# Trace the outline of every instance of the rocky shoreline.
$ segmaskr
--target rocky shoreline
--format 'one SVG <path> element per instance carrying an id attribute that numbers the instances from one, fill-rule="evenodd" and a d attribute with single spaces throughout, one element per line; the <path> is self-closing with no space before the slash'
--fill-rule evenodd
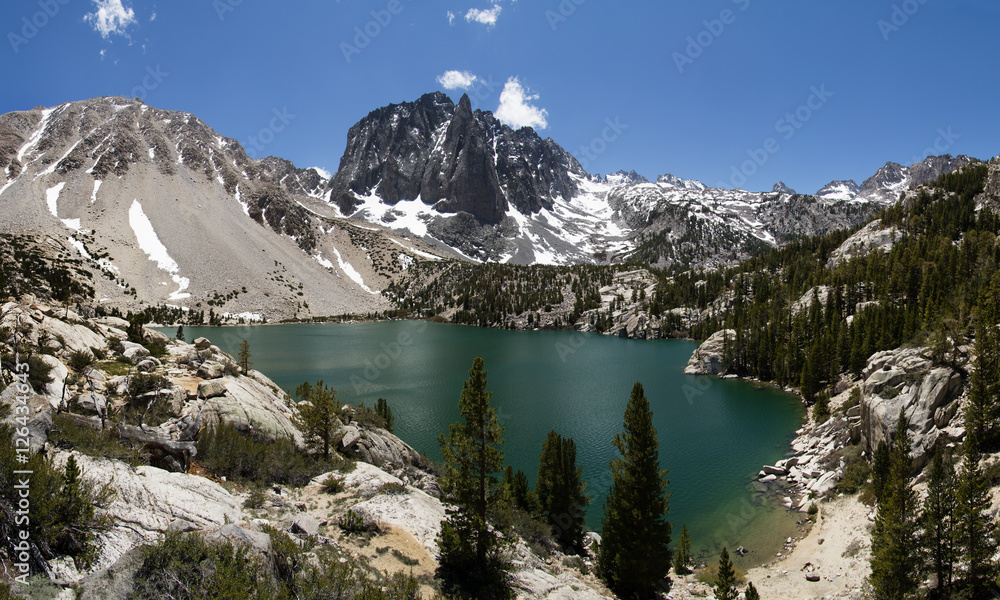
<path id="1" fill-rule="evenodd" d="M 914 474 L 922 470 L 936 444 L 952 449 L 960 445 L 965 433 L 962 407 L 968 393 L 960 368 L 969 362 L 966 348 L 951 366 L 936 362 L 929 348 L 915 347 L 879 352 L 869 358 L 860 378 L 843 375 L 832 387 L 829 417 L 819 423 L 810 412 L 791 443 L 789 456 L 772 465 L 764 465 L 752 485 L 761 492 L 780 495 L 783 508 L 800 513 L 822 515 L 830 503 L 853 502 L 851 526 L 856 528 L 874 519 L 872 508 L 862 505 L 855 496 L 846 496 L 838 486 L 853 461 L 866 460 L 880 441 L 889 439 L 901 412 L 905 415 L 913 442 L 911 453 Z M 694 351 L 685 370 L 686 374 L 730 377 L 723 353 L 727 338 L 733 339 L 735 331 L 726 330 L 714 333 Z M 798 553 L 796 547 L 807 535 L 799 539 L 789 538 L 784 549 L 759 568 L 770 577 L 775 574 L 773 566 Z M 804 574 L 811 583 L 829 576 L 821 565 L 812 563 Z M 871 545 L 866 535 L 850 541 L 857 546 L 850 552 L 856 556 Z"/>

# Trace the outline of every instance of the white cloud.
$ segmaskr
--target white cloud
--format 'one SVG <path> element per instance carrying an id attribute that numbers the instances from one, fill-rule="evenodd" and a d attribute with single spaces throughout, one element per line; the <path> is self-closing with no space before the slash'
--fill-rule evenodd
<path id="1" fill-rule="evenodd" d="M 503 8 L 498 4 L 494 4 L 492 8 L 487 10 L 475 9 L 471 9 L 466 13 L 465 18 L 467 22 L 476 22 L 490 26 L 494 26 Z"/>
<path id="2" fill-rule="evenodd" d="M 319 175 L 325 179 L 329 179 L 333 176 L 331 172 L 323 168 L 314 166 L 315 167 L 309 167 L 313 170 L 316 171 Z"/>
<path id="3" fill-rule="evenodd" d="M 495 113 L 497 119 L 515 129 L 527 126 L 542 129 L 547 128 L 547 110 L 531 105 L 529 101 L 536 100 L 540 97 L 524 88 L 516 77 L 508 78 L 500 97 L 500 103 Z"/>
<path id="4" fill-rule="evenodd" d="M 157 17 L 157 13 L 155 12 L 153 12 L 149 20 L 151 22 L 155 21 Z"/>
<path id="5" fill-rule="evenodd" d="M 451 11 L 447 11 L 446 16 L 447 16 L 449 25 L 453 25 L 456 17 L 455 13 Z"/>
<path id="6" fill-rule="evenodd" d="M 86 14 L 83 20 L 88 24 L 106 40 L 113 34 L 125 36 L 129 26 L 137 23 L 134 11 L 130 8 L 123 5 L 122 0 L 92 0 L 97 9 L 95 12 Z"/>
<path id="7" fill-rule="evenodd" d="M 478 79 L 476 75 L 468 71 L 449 70 L 437 77 L 437 82 L 447 90 L 451 90 L 460 89 L 467 90 L 473 86 Z"/>

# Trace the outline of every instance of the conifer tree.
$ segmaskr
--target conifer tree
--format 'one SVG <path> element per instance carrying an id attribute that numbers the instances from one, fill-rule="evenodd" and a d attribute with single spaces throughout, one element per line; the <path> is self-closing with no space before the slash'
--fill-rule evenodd
<path id="1" fill-rule="evenodd" d="M 391 433 L 393 432 L 395 419 L 392 411 L 388 404 L 387 400 L 383 398 L 378 398 L 376 405 L 376 415 L 382 419 L 385 429 Z"/>
<path id="2" fill-rule="evenodd" d="M 324 459 L 329 457 L 331 446 L 334 441 L 334 436 L 341 426 L 339 418 L 340 410 L 340 404 L 336 397 L 336 391 L 326 385 L 320 379 L 314 386 L 305 381 L 296 388 L 295 394 L 301 402 L 296 406 L 298 413 L 293 420 L 303 434 L 308 445 L 313 448 L 321 450 Z"/>
<path id="3" fill-rule="evenodd" d="M 557 539 L 565 546 L 578 549 L 582 547 L 584 518 L 584 507 L 590 502 L 585 492 L 586 483 L 582 478 L 582 466 L 576 465 L 576 447 L 573 438 L 564 438 L 554 431 L 550 431 L 543 446 L 540 458 L 535 493 L 540 509 L 555 532 Z"/>
<path id="4" fill-rule="evenodd" d="M 438 436 L 445 467 L 439 483 L 447 499 L 455 508 L 449 508 L 439 536 L 441 574 L 448 580 L 478 598 L 505 598 L 510 596 L 506 550 L 510 539 L 495 521 L 491 527 L 490 516 L 506 502 L 504 489 L 496 474 L 503 469 L 503 427 L 499 425 L 496 409 L 489 405 L 492 392 L 486 391 L 487 377 L 482 357 L 477 357 L 464 384 L 459 406 L 463 420 L 450 425 L 448 436 Z"/>
<path id="5" fill-rule="evenodd" d="M 996 526 L 988 512 L 991 504 L 988 481 L 981 467 L 982 456 L 977 439 L 969 432 L 965 440 L 965 455 L 956 490 L 957 510 L 956 528 L 958 549 L 961 557 L 965 562 L 963 573 L 965 585 L 970 597 L 975 599 L 984 597 L 997 575 L 997 565 L 992 561 L 997 549 L 997 537 Z"/>
<path id="6" fill-rule="evenodd" d="M 513 467 L 508 465 L 504 472 L 504 486 L 506 487 L 512 503 L 518 508 L 527 512 L 533 512 L 535 508 L 535 497 L 529 488 L 527 477 L 525 473 L 521 470 L 514 471 Z"/>
<path id="7" fill-rule="evenodd" d="M 249 342 L 245 339 L 241 343 L 238 354 L 238 361 L 244 375 L 248 373 L 252 362 L 250 362 L 251 354 Z"/>
<path id="8" fill-rule="evenodd" d="M 917 576 L 919 564 L 917 552 L 917 499 L 910 482 L 911 461 L 910 456 L 911 443 L 904 414 L 900 412 L 890 454 L 890 474 L 877 509 L 874 529 L 872 533 L 871 582 L 877 596 L 889 600 L 902 600 L 916 589 L 918 582 Z"/>
<path id="9" fill-rule="evenodd" d="M 748 582 L 747 587 L 744 594 L 744 600 L 760 600 L 759 592 L 756 589 L 752 582 Z"/>
<path id="10" fill-rule="evenodd" d="M 726 547 L 724 546 L 720 554 L 715 589 L 715 596 L 717 600 L 736 600 L 738 595 L 735 571 Z"/>
<path id="11" fill-rule="evenodd" d="M 883 438 L 879 443 L 875 450 L 872 462 L 872 487 L 873 493 L 877 501 L 881 500 L 886 485 L 890 474 L 890 455 L 888 446 Z"/>
<path id="12" fill-rule="evenodd" d="M 185 335 L 183 329 L 183 325 L 179 325 L 176 333 L 175 338 L 176 339 L 180 341 L 185 341 Z"/>
<path id="13" fill-rule="evenodd" d="M 920 519 L 922 531 L 922 548 L 924 552 L 926 570 L 936 575 L 938 593 L 945 591 L 951 584 L 955 553 L 954 543 L 955 513 L 956 508 L 954 468 L 950 461 L 946 461 L 944 448 L 938 447 L 935 451 L 928 474 L 928 489 Z"/>
<path id="14" fill-rule="evenodd" d="M 670 537 L 671 525 L 666 519 L 668 508 L 666 470 L 660 470 L 657 432 L 652 423 L 652 412 L 641 383 L 635 383 L 624 416 L 624 432 L 616 435 L 613 442 L 623 457 L 611 460 L 612 486 L 604 507 L 603 538 L 597 564 L 599 575 L 622 597 L 648 598 L 656 588 L 669 590 L 670 582 L 666 577 L 671 563 Z"/>
<path id="15" fill-rule="evenodd" d="M 678 575 L 683 575 L 689 573 L 692 562 L 691 551 L 691 541 L 685 524 L 683 524 L 680 540 L 675 554 L 674 563 L 674 572 Z"/>

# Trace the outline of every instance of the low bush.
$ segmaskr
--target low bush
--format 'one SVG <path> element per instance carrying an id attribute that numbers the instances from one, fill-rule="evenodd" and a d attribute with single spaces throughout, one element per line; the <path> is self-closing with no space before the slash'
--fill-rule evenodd
<path id="1" fill-rule="evenodd" d="M 96 556 L 94 544 L 96 533 L 108 529 L 111 521 L 97 510 L 106 506 L 112 495 L 110 488 L 96 485 L 82 478 L 82 472 L 72 456 L 63 469 L 56 468 L 50 459 L 39 454 L 32 456 L 26 464 L 20 463 L 12 444 L 3 442 L 0 446 L 0 543 L 10 556 L 14 555 L 13 545 L 17 539 L 17 532 L 24 525 L 15 523 L 15 509 L 20 499 L 17 487 L 18 477 L 13 474 L 12 466 L 32 472 L 30 479 L 31 491 L 31 518 L 27 525 L 31 547 L 29 562 L 35 572 L 44 571 L 43 561 L 62 555 L 73 557 L 78 567 L 89 567 Z M 0 426 L 0 440 L 9 440 L 12 432 L 8 426 Z"/>
<path id="2" fill-rule="evenodd" d="M 96 360 L 94 354 L 87 350 L 77 350 L 70 353 L 68 357 L 67 366 L 74 371 L 79 373 L 88 367 L 94 364 Z"/>
<path id="3" fill-rule="evenodd" d="M 22 362 L 26 362 L 28 366 L 28 382 L 32 389 L 36 393 L 42 393 L 43 388 L 54 380 L 51 375 L 52 367 L 43 360 L 39 354 L 33 354 L 26 356 L 22 354 L 18 357 Z M 9 352 L 3 354 L 2 361 L 5 366 L 12 368 L 15 363 L 15 355 Z"/>
<path id="4" fill-rule="evenodd" d="M 171 381 L 165 377 L 161 375 L 153 373 L 136 373 L 129 378 L 128 389 L 128 394 L 134 399 L 146 393 L 168 388 L 172 386 Z"/>
<path id="5" fill-rule="evenodd" d="M 718 569 L 718 564 L 711 564 L 696 571 L 696 578 L 703 583 L 704 583 L 713 587 L 717 585 Z M 736 583 L 742 585 L 745 580 L 745 574 L 738 568 L 734 567 Z"/>
<path id="6" fill-rule="evenodd" d="M 133 466 L 146 465 L 150 464 L 150 455 L 143 445 L 127 440 L 119 438 L 107 430 L 102 430 L 82 424 L 69 415 L 63 414 L 53 414 L 53 426 L 48 439 L 59 448 L 68 449 L 75 449 L 82 453 L 90 456 L 101 457 L 123 461 Z"/>
<path id="7" fill-rule="evenodd" d="M 329 494 L 335 494 L 344 490 L 344 480 L 340 477 L 332 474 L 323 480 L 323 491 Z"/>
<path id="8" fill-rule="evenodd" d="M 326 460 L 298 451 L 292 442 L 284 439 L 270 440 L 240 432 L 229 423 L 203 430 L 199 437 L 197 444 L 199 461 L 216 476 L 242 482 L 262 485 L 279 484 L 300 487 L 306 485 L 313 478 L 323 473 L 335 470 L 342 459 L 336 457 Z"/>
<path id="9" fill-rule="evenodd" d="M 842 477 L 835 487 L 836 491 L 845 494 L 854 494 L 860 492 L 867 484 L 870 474 L 870 468 L 867 462 L 861 454 L 861 450 L 860 446 L 849 446 L 842 451 L 842 456 L 844 460 L 845 464 Z"/>
<path id="10" fill-rule="evenodd" d="M 340 528 L 347 533 L 379 533 L 381 529 L 380 525 L 374 520 L 363 516 L 353 510 L 349 510 L 341 516 L 338 523 Z"/>
<path id="11" fill-rule="evenodd" d="M 188 600 L 416 600 L 420 598 L 419 583 L 414 577 L 398 573 L 387 577 L 367 569 L 327 548 L 300 547 L 286 535 L 272 528 L 264 527 L 271 539 L 273 548 L 267 561 L 254 551 L 243 546 L 238 547 L 229 542 L 210 542 L 197 533 L 170 532 L 161 542 L 145 548 L 129 600 L 158 600 L 165 598 Z M 311 558 L 306 556 L 307 551 L 314 554 Z"/>

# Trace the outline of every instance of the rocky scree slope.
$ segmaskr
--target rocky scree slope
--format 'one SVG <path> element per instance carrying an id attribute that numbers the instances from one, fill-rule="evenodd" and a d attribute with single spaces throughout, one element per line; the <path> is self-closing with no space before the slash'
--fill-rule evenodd
<path id="1" fill-rule="evenodd" d="M 337 212 L 319 199 L 326 180 L 314 169 L 298 169 L 286 160 L 250 158 L 238 142 L 217 133 L 192 114 L 152 108 L 136 100 L 108 97 L 0 115 L 0 204 L 5 215 L 0 231 L 48 239 L 57 250 L 75 253 L 95 275 L 97 298 L 126 309 L 163 303 L 273 319 L 377 310 L 389 307 L 378 292 L 414 261 L 436 259 L 432 247 L 376 227 L 360 228 L 353 222 L 335 217 Z"/>

